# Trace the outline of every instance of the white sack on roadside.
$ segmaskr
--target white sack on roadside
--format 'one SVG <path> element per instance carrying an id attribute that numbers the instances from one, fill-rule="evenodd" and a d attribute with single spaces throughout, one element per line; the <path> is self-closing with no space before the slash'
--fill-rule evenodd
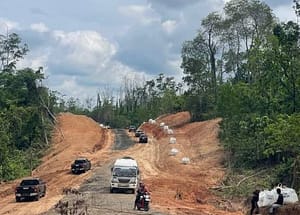
<path id="1" fill-rule="evenodd" d="M 169 153 L 170 155 L 174 156 L 180 151 L 178 149 L 174 148 L 173 147 Z"/>
<path id="2" fill-rule="evenodd" d="M 172 135 L 170 134 L 174 134 L 173 130 L 172 129 L 168 129 L 167 132 L 167 134 Z"/>
<path id="3" fill-rule="evenodd" d="M 297 194 L 295 190 L 291 188 L 282 188 L 282 190 L 281 188 L 284 199 L 284 203 L 294 203 L 298 201 L 299 200 Z"/>
<path id="4" fill-rule="evenodd" d="M 183 164 L 189 164 L 190 162 L 190 158 L 186 157 L 183 157 L 181 161 Z"/>
<path id="5" fill-rule="evenodd" d="M 170 144 L 176 144 L 176 138 L 175 137 L 171 137 L 169 141 Z"/>
<path id="6" fill-rule="evenodd" d="M 164 131 L 166 131 L 170 128 L 166 125 L 164 125 L 163 128 Z"/>
<path id="7" fill-rule="evenodd" d="M 160 123 L 160 127 L 162 127 L 166 124 L 163 122 L 162 122 Z"/>
<path id="8" fill-rule="evenodd" d="M 277 188 L 281 189 L 281 193 L 282 193 L 284 199 L 284 203 L 294 203 L 298 201 L 298 197 L 296 191 L 294 189 L 281 185 L 283 184 L 278 184 L 277 187 L 273 188 L 273 189 L 275 193 Z"/>
<path id="9" fill-rule="evenodd" d="M 283 196 L 283 203 L 286 204 L 290 203 L 294 203 L 298 201 L 298 197 L 296 192 L 294 189 L 290 188 L 280 185 L 278 185 L 278 186 L 269 191 L 270 190 L 265 190 L 260 192 L 259 195 L 259 199 L 258 203 L 259 207 L 270 206 L 277 200 L 278 196 L 277 192 L 277 188 L 281 189 L 281 192 Z"/>
<path id="10" fill-rule="evenodd" d="M 275 201 L 276 203 L 276 201 L 278 197 L 278 195 L 275 190 L 275 193 L 274 190 L 264 190 L 259 193 L 259 197 L 258 206 L 260 207 L 271 206 Z"/>
<path id="11" fill-rule="evenodd" d="M 155 124 L 157 122 L 155 120 L 151 119 L 149 119 L 149 123 L 151 124 Z"/>

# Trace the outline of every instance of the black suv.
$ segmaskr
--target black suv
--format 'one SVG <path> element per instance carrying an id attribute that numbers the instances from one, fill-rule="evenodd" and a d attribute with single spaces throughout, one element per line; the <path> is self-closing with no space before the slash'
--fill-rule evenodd
<path id="1" fill-rule="evenodd" d="M 15 191 L 15 196 L 16 202 L 19 202 L 24 199 L 33 199 L 37 201 L 42 197 L 46 195 L 46 183 L 42 180 L 39 178 L 29 178 L 31 179 L 26 179 L 22 180 L 19 186 L 18 185 Z"/>
<path id="2" fill-rule="evenodd" d="M 85 172 L 91 169 L 91 162 L 86 158 L 77 158 L 71 165 L 71 170 L 73 174 L 82 173 L 80 172 Z"/>
<path id="3" fill-rule="evenodd" d="M 144 133 L 140 135 L 139 139 L 139 143 L 147 143 L 148 142 L 148 138 L 146 134 L 144 134 Z"/>
<path id="4" fill-rule="evenodd" d="M 136 130 L 135 135 L 135 137 L 140 137 L 142 135 L 140 134 L 144 134 L 145 133 L 141 130 Z"/>

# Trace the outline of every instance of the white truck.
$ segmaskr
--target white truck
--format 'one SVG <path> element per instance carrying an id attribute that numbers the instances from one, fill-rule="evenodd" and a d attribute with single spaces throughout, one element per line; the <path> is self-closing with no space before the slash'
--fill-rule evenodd
<path id="1" fill-rule="evenodd" d="M 130 157 L 124 157 L 120 159 L 117 159 L 114 163 L 113 167 L 111 169 L 111 177 L 110 188 L 110 192 L 113 193 L 116 191 L 122 191 L 120 190 L 127 191 L 131 191 L 131 193 L 135 193 L 136 190 L 139 182 L 139 169 L 136 160 Z"/>

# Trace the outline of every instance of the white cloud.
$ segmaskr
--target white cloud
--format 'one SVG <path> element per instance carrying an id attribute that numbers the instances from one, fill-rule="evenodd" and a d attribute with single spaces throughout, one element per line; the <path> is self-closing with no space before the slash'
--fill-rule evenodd
<path id="1" fill-rule="evenodd" d="M 156 12 L 152 9 L 150 4 L 146 5 L 131 5 L 119 7 L 118 10 L 121 14 L 134 19 L 138 22 L 144 25 L 147 25 L 154 22 L 159 22 L 160 20 L 160 18 Z"/>
<path id="2" fill-rule="evenodd" d="M 0 33 L 6 33 L 7 31 L 11 31 L 13 29 L 19 29 L 20 27 L 19 28 L 19 23 L 8 20 L 9 19 L 0 18 Z"/>
<path id="3" fill-rule="evenodd" d="M 294 11 L 292 7 L 294 6 L 291 4 L 289 5 L 282 5 L 277 7 L 273 10 L 276 15 L 279 19 L 280 21 L 284 22 L 291 21 L 291 20 L 296 22 L 296 16 Z"/>
<path id="4" fill-rule="evenodd" d="M 167 60 L 169 61 L 167 62 L 170 67 L 173 71 L 172 74 L 174 74 L 174 77 L 177 82 L 181 81 L 183 72 L 181 68 L 180 68 L 182 61 L 179 55 L 178 58 L 174 59 Z"/>
<path id="5" fill-rule="evenodd" d="M 173 33 L 177 26 L 177 22 L 174 20 L 168 20 L 164 22 L 163 21 L 162 26 L 165 32 L 167 32 L 169 34 Z"/>
<path id="6" fill-rule="evenodd" d="M 47 58 L 49 57 L 47 53 L 43 53 L 37 54 L 33 55 L 30 54 L 23 59 L 18 63 L 18 68 L 27 68 L 25 67 L 31 68 L 35 70 L 40 69 L 38 68 L 43 67 L 44 72 L 46 69 L 47 71 L 47 64 L 49 59 Z"/>
<path id="7" fill-rule="evenodd" d="M 111 58 L 117 51 L 115 46 L 102 36 L 98 33 L 94 31 L 79 31 L 71 32 L 55 31 L 53 34 L 54 37 L 59 43 L 67 52 L 67 57 L 68 61 L 73 63 L 77 65 L 88 66 L 97 66 L 101 65 L 103 67 Z"/>
<path id="8" fill-rule="evenodd" d="M 40 33 L 44 33 L 49 31 L 48 27 L 43 23 L 39 22 L 41 23 L 35 23 L 30 25 L 30 28 L 34 31 L 36 31 Z"/>
<path id="9" fill-rule="evenodd" d="M 78 98 L 82 101 L 88 97 L 94 97 L 96 94 L 98 89 L 104 86 L 109 86 L 113 88 L 117 88 L 122 84 L 124 77 L 131 78 L 135 80 L 144 80 L 149 77 L 145 72 L 136 70 L 114 59 L 114 57 L 117 52 L 117 44 L 114 44 L 99 33 L 94 31 L 76 31 L 72 32 L 54 31 L 50 34 L 49 40 L 53 40 L 52 48 L 48 47 L 48 56 L 26 59 L 27 65 L 37 65 L 41 66 L 45 65 L 49 65 L 44 72 L 48 74 L 46 82 L 50 84 L 52 89 L 68 96 Z M 44 61 L 44 64 L 40 65 L 38 64 Z"/>

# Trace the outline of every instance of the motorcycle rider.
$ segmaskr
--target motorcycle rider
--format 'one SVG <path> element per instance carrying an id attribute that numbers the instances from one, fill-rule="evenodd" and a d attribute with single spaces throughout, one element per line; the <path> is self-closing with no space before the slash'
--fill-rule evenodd
<path id="1" fill-rule="evenodd" d="M 138 187 L 135 201 L 134 206 L 134 210 L 136 209 L 138 201 L 139 201 L 141 196 L 145 194 L 146 192 L 149 193 L 149 192 L 147 188 L 143 182 L 140 182 L 139 185 L 139 187 Z"/>

